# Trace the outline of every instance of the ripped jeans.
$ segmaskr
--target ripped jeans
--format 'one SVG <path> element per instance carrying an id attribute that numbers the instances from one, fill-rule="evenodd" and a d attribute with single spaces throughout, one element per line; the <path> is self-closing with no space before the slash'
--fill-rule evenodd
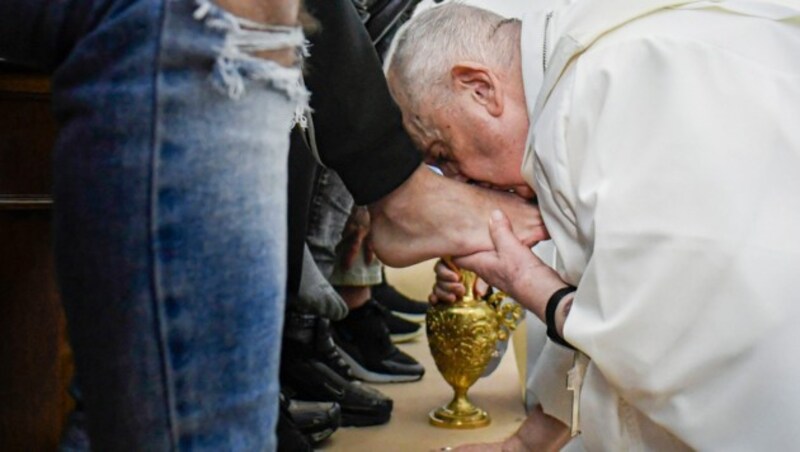
<path id="1" fill-rule="evenodd" d="M 247 24 L 203 0 L 2 0 L 0 7 L 0 57 L 52 69 L 52 102 L 61 129 L 54 152 L 54 214 L 57 272 L 94 450 L 174 450 L 251 451 L 274 450 L 279 391 L 278 368 L 283 319 L 286 251 L 286 199 L 288 135 L 294 112 L 306 101 L 298 68 L 286 68 L 242 53 L 242 49 L 300 48 L 303 38 L 300 29 Z"/>

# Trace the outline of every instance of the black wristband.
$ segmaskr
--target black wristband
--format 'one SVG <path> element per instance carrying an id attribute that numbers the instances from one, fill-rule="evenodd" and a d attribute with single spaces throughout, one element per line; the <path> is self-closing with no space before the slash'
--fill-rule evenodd
<path id="1" fill-rule="evenodd" d="M 560 301 L 567 295 L 576 291 L 576 287 L 572 286 L 566 286 L 553 293 L 549 299 L 546 306 L 545 317 L 548 337 L 553 341 L 561 345 L 575 350 L 575 347 L 566 342 L 562 336 L 558 332 L 556 327 L 555 316 Z"/>

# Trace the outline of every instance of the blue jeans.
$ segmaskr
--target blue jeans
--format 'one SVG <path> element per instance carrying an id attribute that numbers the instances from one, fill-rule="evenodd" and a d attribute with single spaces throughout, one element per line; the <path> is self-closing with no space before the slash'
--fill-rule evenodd
<path id="1" fill-rule="evenodd" d="M 318 175 L 312 195 L 306 239 L 308 247 L 323 276 L 327 278 L 333 285 L 352 286 L 367 286 L 380 284 L 382 280 L 382 272 L 383 264 L 376 258 L 370 263 L 365 262 L 362 252 L 358 255 L 350 268 L 346 269 L 340 265 L 342 258 L 337 247 L 342 239 L 342 234 L 354 204 L 353 198 L 336 172 L 327 168 L 321 168 Z"/>
<path id="2" fill-rule="evenodd" d="M 266 27 L 244 22 L 202 0 L 3 0 L 0 6 L 0 56 L 53 69 L 53 107 L 61 128 L 54 154 L 54 215 L 57 270 L 94 450 L 274 450 L 278 404 L 278 363 L 283 320 L 286 248 L 286 185 L 288 134 L 293 114 L 306 95 L 299 82 L 300 71 L 242 53 L 243 44 L 255 49 L 300 47 L 303 32 L 285 27 Z"/>
<path id="3" fill-rule="evenodd" d="M 320 167 L 312 193 L 306 237 L 306 243 L 323 276 L 329 280 L 339 259 L 336 248 L 342 238 L 342 234 L 354 203 L 353 198 L 336 172 L 328 168 Z"/>

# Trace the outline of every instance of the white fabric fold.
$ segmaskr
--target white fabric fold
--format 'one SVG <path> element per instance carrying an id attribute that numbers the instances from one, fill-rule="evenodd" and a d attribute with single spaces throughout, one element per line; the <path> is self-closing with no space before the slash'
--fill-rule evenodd
<path id="1" fill-rule="evenodd" d="M 546 73 L 532 45 L 523 45 L 523 73 L 533 123 L 523 170 L 538 193 L 543 216 L 559 253 L 559 274 L 579 289 L 565 328 L 565 339 L 593 358 L 585 377 L 581 413 L 585 444 L 589 450 L 786 450 L 800 443 L 800 392 L 794 389 L 800 377 L 800 360 L 785 358 L 795 344 L 800 344 L 800 290 L 795 281 L 800 272 L 800 98 L 800 7 L 797 1 L 756 1 L 684 2 L 648 0 L 579 1 L 553 14 L 549 25 L 557 37 Z M 544 87 L 530 104 L 538 83 Z M 523 28 L 523 40 L 535 30 Z"/>

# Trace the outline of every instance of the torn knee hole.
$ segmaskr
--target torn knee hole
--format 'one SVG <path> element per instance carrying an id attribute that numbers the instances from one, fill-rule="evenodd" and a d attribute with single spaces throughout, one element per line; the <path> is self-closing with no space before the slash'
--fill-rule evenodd
<path id="1" fill-rule="evenodd" d="M 212 80 L 217 87 L 234 99 L 243 96 L 245 89 L 245 79 L 265 81 L 292 99 L 307 99 L 307 91 L 302 83 L 300 67 L 300 62 L 307 54 L 305 38 L 301 27 L 263 24 L 233 15 L 212 3 L 211 0 L 196 0 L 195 19 L 201 21 L 208 27 L 224 33 L 224 41 L 218 52 L 213 71 Z"/>

